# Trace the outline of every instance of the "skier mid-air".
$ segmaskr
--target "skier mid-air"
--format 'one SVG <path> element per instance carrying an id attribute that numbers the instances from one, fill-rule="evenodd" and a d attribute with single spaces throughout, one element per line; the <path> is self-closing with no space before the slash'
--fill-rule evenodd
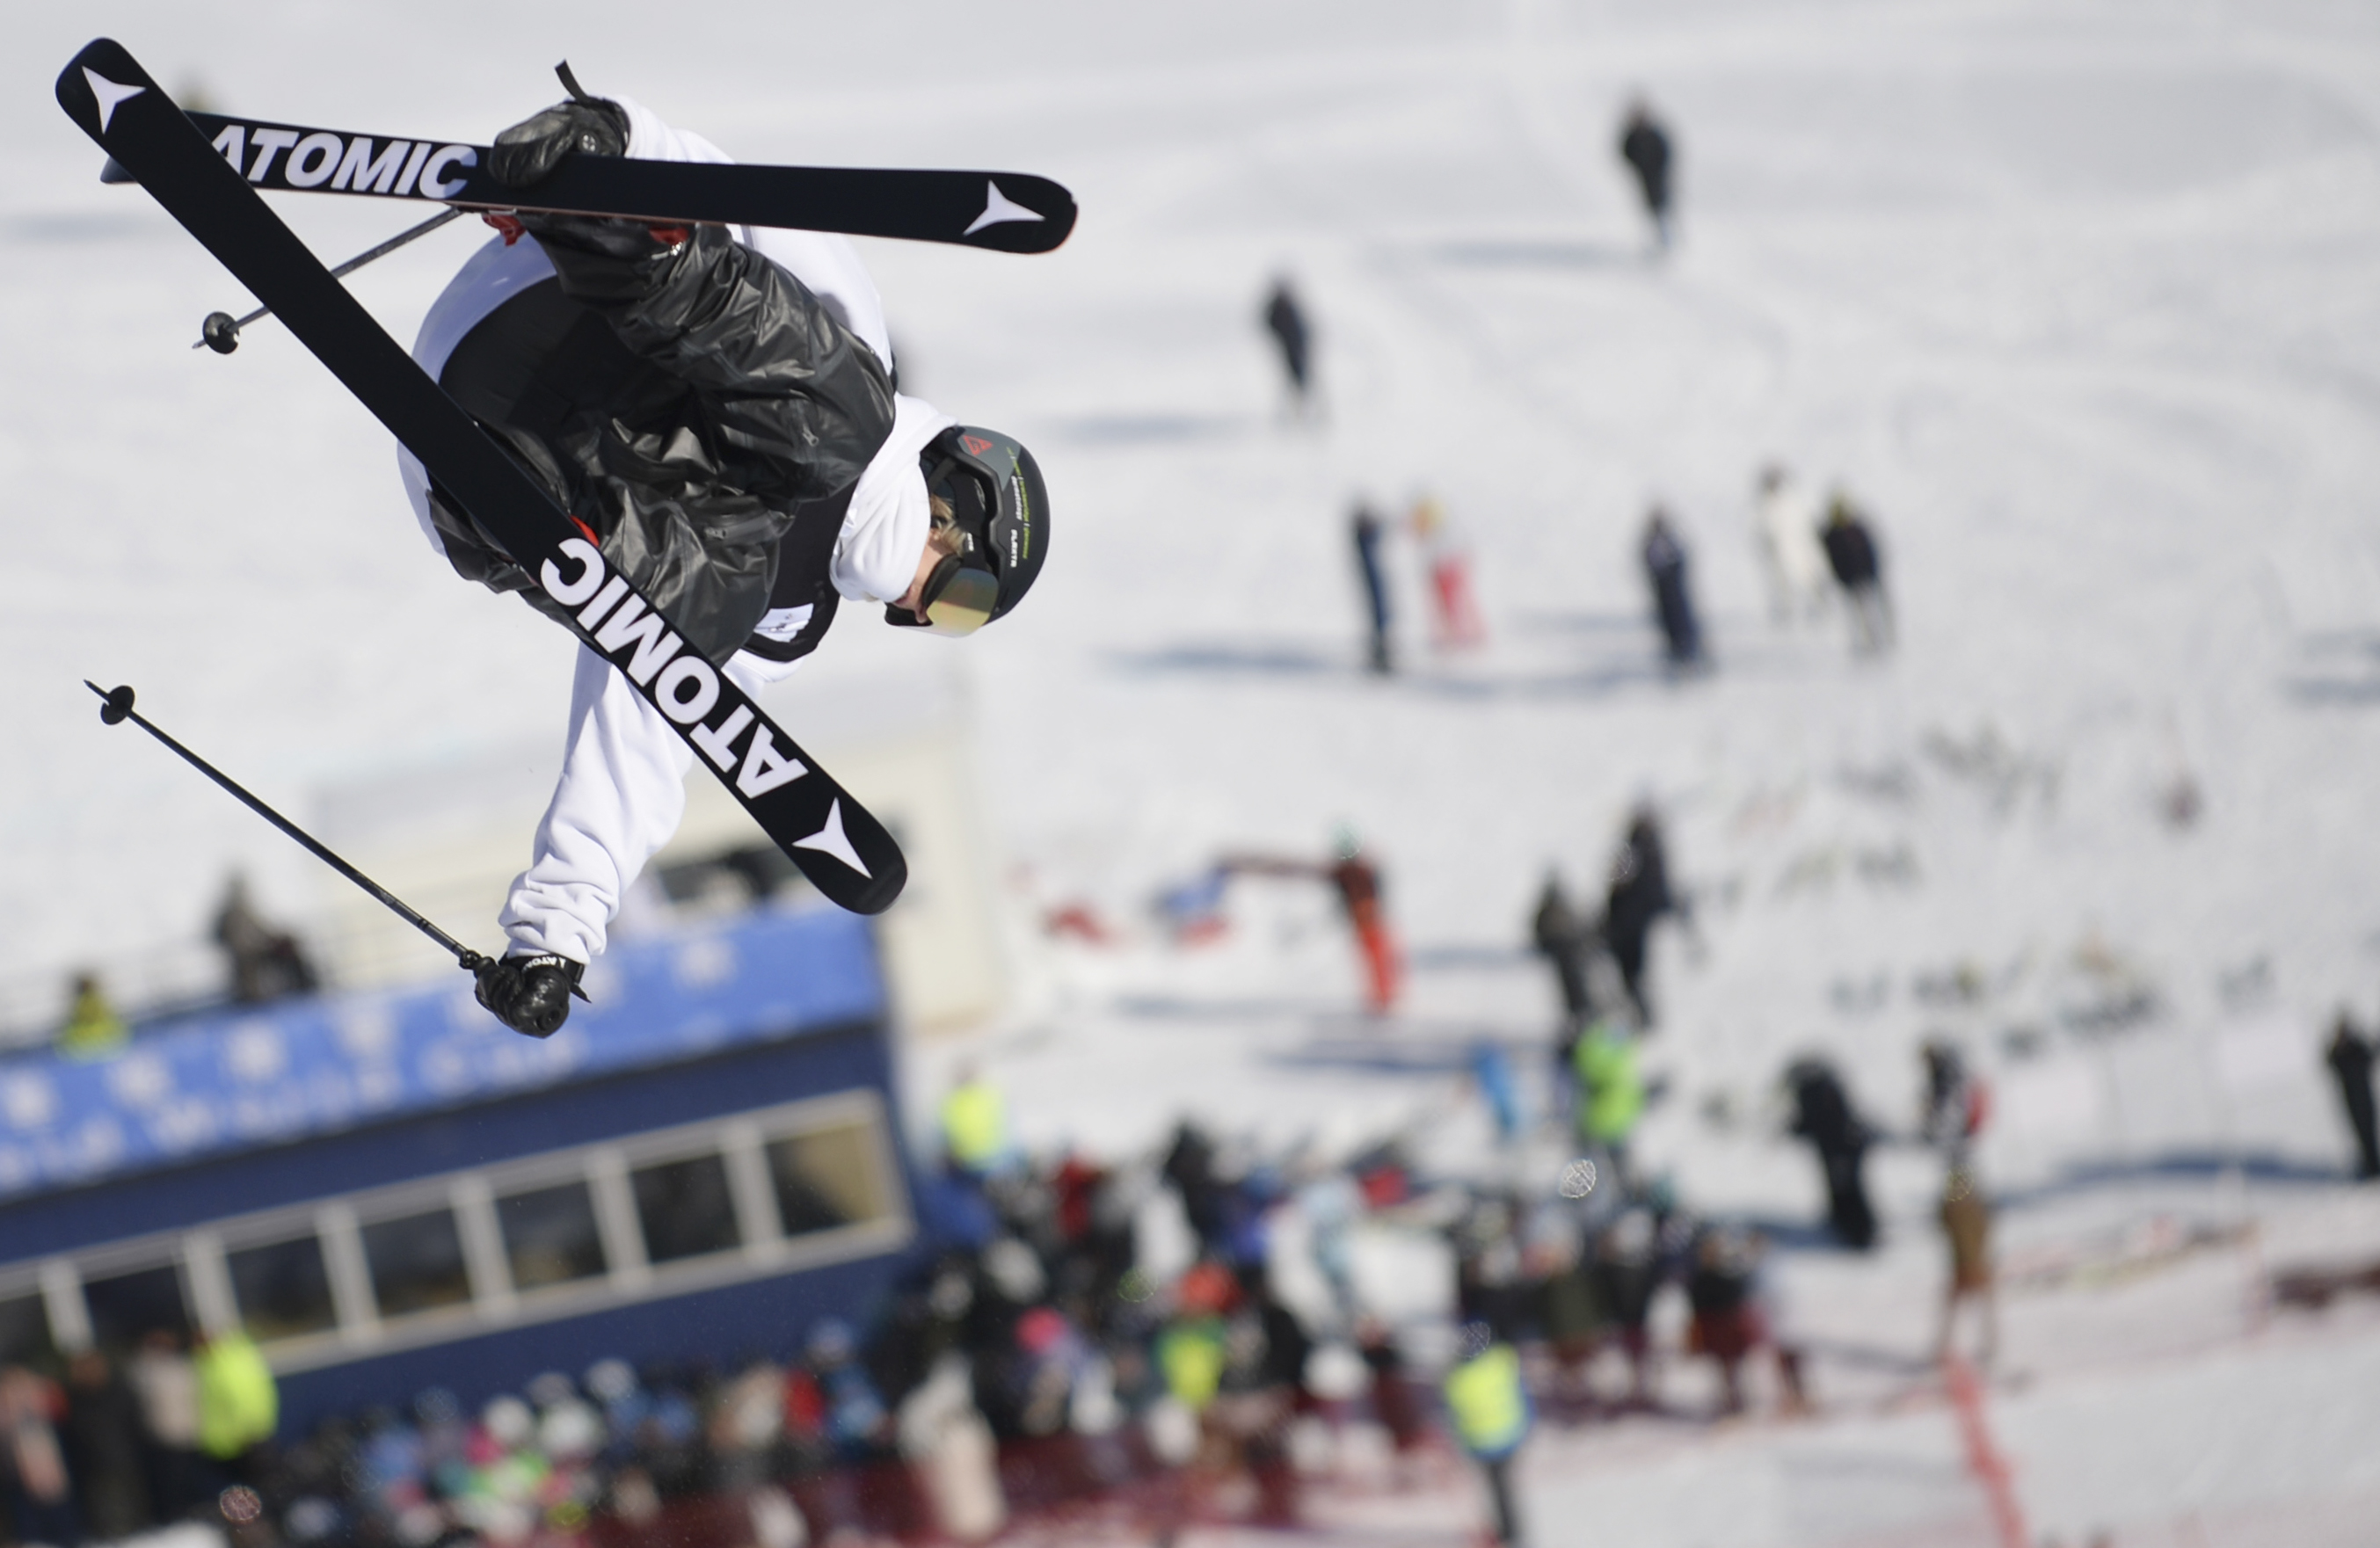
<path id="1" fill-rule="evenodd" d="M 1009 436 L 965 425 L 893 388 L 888 332 L 877 293 L 846 237 L 817 233 L 527 212 L 490 220 L 504 232 L 471 258 L 429 311 L 413 355 L 555 500 L 611 564 L 747 693 L 784 677 L 820 642 L 842 599 L 884 604 L 888 623 L 962 635 L 1009 611 L 1031 586 L 1047 554 L 1049 512 L 1033 458 Z M 563 770 L 524 871 L 501 912 L 508 954 L 479 973 L 480 1001 L 515 1030 L 544 1037 L 564 1024 L 573 986 L 604 942 L 625 889 L 679 825 L 691 750 L 610 661 L 580 648 Z M 498 136 L 488 170 L 508 187 L 530 187 L 572 154 L 724 163 L 725 155 L 633 103 L 587 97 L 575 95 Z M 399 454 L 405 485 L 430 539 L 462 575 L 558 614 L 564 609 L 434 482 L 409 452 Z"/>

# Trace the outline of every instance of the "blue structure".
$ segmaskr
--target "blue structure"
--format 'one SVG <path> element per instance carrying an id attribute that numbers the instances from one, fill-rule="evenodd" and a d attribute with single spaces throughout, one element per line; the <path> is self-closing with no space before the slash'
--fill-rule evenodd
<path id="1" fill-rule="evenodd" d="M 916 1230 L 896 1128 L 884 988 L 866 920 L 833 911 L 757 913 L 711 927 L 614 948 L 588 975 L 590 998 L 556 1037 L 540 1043 L 505 1031 L 474 1003 L 467 976 L 410 989 L 335 995 L 181 1022 L 101 1063 L 40 1054 L 0 1064 L 0 1361 L 33 1347 L 128 1346 L 151 1329 L 249 1328 L 282 1378 L 285 1433 L 322 1413 L 445 1385 L 469 1402 L 553 1368 L 577 1373 L 597 1358 L 709 1359 L 796 1345 L 818 1316 L 858 1314 L 895 1272 Z"/>

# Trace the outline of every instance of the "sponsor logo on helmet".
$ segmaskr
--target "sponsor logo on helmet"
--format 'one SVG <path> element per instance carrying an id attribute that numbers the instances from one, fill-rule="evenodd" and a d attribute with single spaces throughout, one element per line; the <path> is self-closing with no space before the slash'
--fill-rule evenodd
<path id="1" fill-rule="evenodd" d="M 992 448 L 994 442 L 980 437 L 964 434 L 960 438 L 961 445 L 972 455 L 980 457 Z"/>

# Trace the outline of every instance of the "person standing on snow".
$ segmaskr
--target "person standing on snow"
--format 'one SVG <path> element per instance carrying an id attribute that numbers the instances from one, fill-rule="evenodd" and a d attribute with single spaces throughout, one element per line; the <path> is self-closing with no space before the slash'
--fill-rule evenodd
<path id="1" fill-rule="evenodd" d="M 1846 494 L 1839 490 L 1832 497 L 1821 538 L 1832 573 L 1849 599 L 1855 654 L 1873 654 L 1890 648 L 1895 635 L 1890 604 L 1882 586 L 1879 555 L 1871 529 Z"/>
<path id="2" fill-rule="evenodd" d="M 1352 515 L 1350 532 L 1361 579 L 1366 589 L 1369 632 L 1368 661 L 1371 671 L 1385 675 L 1394 671 L 1390 636 L 1390 609 L 1387 578 L 1381 548 L 1385 527 L 1367 502 L 1358 500 Z"/>
<path id="3" fill-rule="evenodd" d="M 1303 419 L 1309 411 L 1312 394 L 1310 327 L 1287 275 L 1277 276 L 1262 314 L 1263 324 L 1278 345 L 1289 390 L 1293 414 Z"/>
<path id="4" fill-rule="evenodd" d="M 1441 650 L 1474 647 L 1485 642 L 1485 631 L 1473 593 L 1469 554 L 1439 500 L 1427 493 L 1415 501 L 1407 524 L 1423 554 L 1429 579 L 1434 610 L 1433 644 Z"/>
<path id="5" fill-rule="evenodd" d="M 878 293 L 844 236 L 528 212 L 488 217 L 504 236 L 475 253 L 431 308 L 414 357 L 553 498 L 615 568 L 747 693 L 784 677 L 819 645 L 843 600 L 883 603 L 888 623 L 959 635 L 1006 614 L 1029 589 L 1047 554 L 1049 514 L 1038 466 L 1014 438 L 959 423 L 892 387 L 889 337 Z M 500 917 L 509 951 L 478 974 L 480 1001 L 515 1031 L 547 1037 L 564 1024 L 571 994 L 635 877 L 678 827 L 691 751 L 607 660 L 580 649 L 561 780 Z M 487 170 L 506 187 L 529 187 L 569 154 L 721 163 L 724 153 L 631 102 L 588 97 L 565 78 L 574 96 L 499 135 Z M 401 474 L 423 531 L 459 574 L 552 612 L 559 606 L 401 449 Z"/>
<path id="6" fill-rule="evenodd" d="M 1689 592 L 1687 555 L 1664 508 L 1656 503 L 1649 514 L 1642 546 L 1642 560 L 1654 601 L 1656 616 L 1662 632 L 1667 658 L 1674 672 L 1700 665 L 1703 656 L 1699 627 Z"/>
<path id="7" fill-rule="evenodd" d="M 1837 1073 L 1827 1061 L 1809 1058 L 1790 1067 L 1784 1080 L 1795 1107 L 1791 1132 L 1810 1142 L 1820 1162 L 1828 1194 L 1829 1227 L 1841 1244 L 1861 1252 L 1875 1246 L 1877 1221 L 1864 1183 L 1864 1155 L 1872 1137 L 1867 1125 L 1858 1117 Z"/>
<path id="8" fill-rule="evenodd" d="M 2373 1076 L 2374 1053 L 2372 1042 L 2358 1032 L 2346 1010 L 2340 1009 L 2325 1058 L 2338 1089 L 2358 1152 L 2358 1179 L 2365 1181 L 2380 1177 L 2380 1132 L 2375 1132 L 2375 1108 Z"/>
<path id="9" fill-rule="evenodd" d="M 1613 863 L 1600 933 L 1621 977 L 1640 1028 L 1650 1030 L 1655 1023 L 1644 981 L 1650 929 L 1664 914 L 1686 914 L 1670 888 L 1667 873 L 1666 849 L 1658 816 L 1649 804 L 1641 804 L 1633 811 L 1621 849 Z"/>
<path id="10" fill-rule="evenodd" d="M 1642 95 L 1631 99 L 1618 151 L 1635 175 L 1660 250 L 1668 251 L 1673 236 L 1670 214 L 1672 150 L 1669 137 Z"/>
<path id="11" fill-rule="evenodd" d="M 1458 1441 L 1479 1467 L 1489 1496 L 1495 1541 L 1505 1548 L 1512 1548 L 1523 1540 L 1510 1478 L 1511 1462 L 1530 1433 L 1534 1415 L 1523 1381 L 1520 1359 L 1512 1344 L 1498 1336 L 1487 1322 L 1474 1322 L 1463 1328 L 1462 1353 L 1445 1378 L 1443 1393 Z"/>
<path id="12" fill-rule="evenodd" d="M 1319 878 L 1330 883 L 1338 896 L 1355 939 L 1365 980 L 1366 1008 L 1375 1015 L 1384 1015 L 1393 1009 L 1402 988 L 1402 959 L 1386 915 L 1379 872 L 1366 855 L 1354 829 L 1342 824 L 1334 833 L 1334 861 L 1322 866 L 1305 860 L 1257 855 L 1227 855 L 1218 862 L 1218 869 L 1225 874 Z"/>
<path id="13" fill-rule="evenodd" d="M 1771 462 L 1759 474 L 1755 504 L 1754 537 L 1769 588 L 1772 621 L 1781 625 L 1818 614 L 1829 599 L 1833 587 L 1828 559 L 1819 537 L 1819 512 L 1816 501 L 1781 464 Z"/>
<path id="14" fill-rule="evenodd" d="M 1561 1036 L 1566 1040 L 1574 1038 L 1591 1012 L 1587 978 L 1587 929 L 1573 908 L 1556 871 L 1549 869 L 1532 922 L 1533 942 L 1537 952 L 1546 958 L 1553 969 L 1563 1009 Z"/>

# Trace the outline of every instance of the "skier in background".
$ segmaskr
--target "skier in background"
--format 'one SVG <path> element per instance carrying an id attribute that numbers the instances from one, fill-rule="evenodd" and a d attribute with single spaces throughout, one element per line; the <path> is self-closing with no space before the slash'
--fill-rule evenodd
<path id="1" fill-rule="evenodd" d="M 1473 593 L 1469 555 L 1439 501 L 1427 493 L 1415 502 L 1407 524 L 1422 552 L 1429 577 L 1434 611 L 1432 642 L 1441 649 L 1473 647 L 1484 642 L 1485 633 Z"/>
<path id="2" fill-rule="evenodd" d="M 1795 1107 L 1791 1131 L 1810 1143 L 1820 1163 L 1828 1193 L 1829 1226 L 1840 1242 L 1860 1252 L 1874 1247 L 1877 1223 L 1864 1186 L 1864 1163 L 1872 1134 L 1858 1116 L 1835 1070 L 1821 1058 L 1796 1061 L 1786 1072 L 1785 1082 Z"/>
<path id="3" fill-rule="evenodd" d="M 1649 513 L 1642 547 L 1642 559 L 1663 636 L 1667 658 L 1673 671 L 1688 670 L 1701 663 L 1703 657 L 1699 628 L 1688 588 L 1688 557 L 1664 509 L 1657 503 Z"/>
<path id="4" fill-rule="evenodd" d="M 1384 675 L 1394 671 L 1390 636 L 1390 608 L 1381 547 L 1385 529 L 1367 502 L 1358 499 L 1351 519 L 1351 537 L 1366 597 L 1370 632 L 1368 656 L 1370 671 Z"/>
<path id="5" fill-rule="evenodd" d="M 2325 1058 L 2338 1087 L 2358 1151 L 2358 1178 L 2363 1181 L 2380 1178 L 2380 1134 L 2375 1134 L 2375 1109 L 2373 1073 L 2374 1052 L 2372 1042 L 2360 1034 L 2344 1007 L 2338 1012 Z"/>
<path id="6" fill-rule="evenodd" d="M 1667 873 L 1666 850 L 1658 816 L 1649 804 L 1641 804 L 1633 812 L 1621 850 L 1614 860 L 1599 933 L 1617 967 L 1640 1028 L 1650 1030 L 1657 1022 L 1643 983 L 1650 928 L 1665 914 L 1686 915 L 1670 888 Z"/>
<path id="7" fill-rule="evenodd" d="M 1672 150 L 1669 137 L 1642 95 L 1631 99 L 1624 120 L 1618 152 L 1634 172 L 1648 215 L 1652 218 L 1659 248 L 1666 253 L 1671 244 L 1673 236 L 1670 212 Z"/>
<path id="8" fill-rule="evenodd" d="M 1048 502 L 1032 456 L 1010 437 L 964 425 L 892 387 L 890 338 L 879 296 L 846 238 L 820 234 L 525 212 L 489 218 L 504 236 L 474 254 L 432 306 L 413 352 L 418 361 L 529 474 L 697 649 L 748 693 L 784 677 L 817 646 L 843 599 L 883 604 L 887 623 L 958 635 L 1008 612 L 1030 587 L 1048 550 Z M 541 1037 L 555 1032 L 629 885 L 678 826 L 691 749 L 603 657 L 580 649 L 562 776 L 502 916 L 509 952 L 479 974 L 480 1001 L 514 1030 Z M 499 134 L 486 170 L 508 187 L 534 186 L 569 154 L 720 163 L 725 155 L 633 103 L 590 98 L 572 84 L 573 97 Z M 425 533 L 460 574 L 552 611 L 546 592 L 401 451 L 401 476 Z"/>
<path id="9" fill-rule="evenodd" d="M 1367 1009 L 1376 1015 L 1391 1011 L 1402 991 L 1402 958 L 1384 910 L 1380 875 L 1365 853 L 1354 828 L 1342 824 L 1334 833 L 1332 862 L 1325 866 L 1301 860 L 1259 855 L 1225 856 L 1218 865 L 1224 873 L 1323 879 L 1330 884 L 1338 896 L 1355 939 L 1364 978 Z"/>
<path id="10" fill-rule="evenodd" d="M 1781 464 L 1771 462 L 1760 471 L 1755 504 L 1754 536 L 1769 589 L 1772 620 L 1780 625 L 1819 613 L 1829 600 L 1834 584 L 1818 532 L 1820 513 L 1817 502 Z"/>
<path id="11" fill-rule="evenodd" d="M 1837 490 L 1830 502 L 1822 539 L 1830 568 L 1849 600 L 1855 654 L 1874 654 L 1888 649 L 1894 641 L 1894 626 L 1889 602 L 1882 585 L 1879 554 L 1869 526 L 1845 493 Z"/>
<path id="12" fill-rule="evenodd" d="M 1276 277 L 1262 314 L 1262 321 L 1279 347 L 1289 391 L 1292 412 L 1302 419 L 1310 410 L 1312 396 L 1311 330 L 1286 274 Z"/>

